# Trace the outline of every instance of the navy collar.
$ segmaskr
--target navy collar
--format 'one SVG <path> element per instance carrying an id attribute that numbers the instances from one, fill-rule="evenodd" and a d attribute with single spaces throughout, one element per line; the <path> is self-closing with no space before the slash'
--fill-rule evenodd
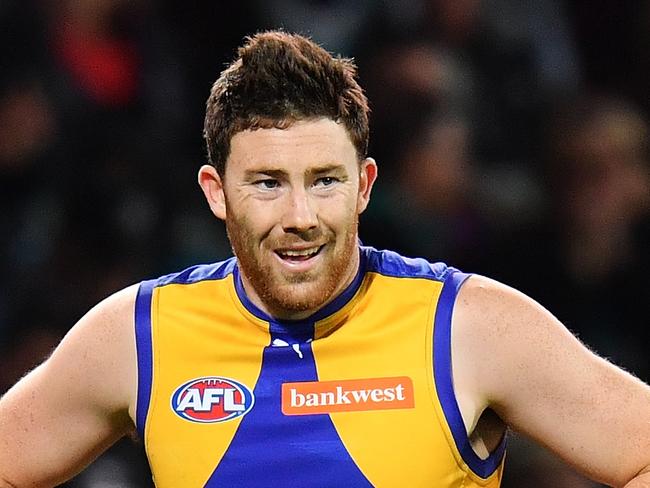
<path id="1" fill-rule="evenodd" d="M 359 256 L 359 267 L 353 280 L 341 293 L 330 302 L 310 316 L 304 319 L 295 320 L 279 319 L 271 316 L 263 311 L 252 302 L 247 295 L 242 282 L 238 262 L 234 267 L 233 271 L 236 294 L 246 310 L 256 317 L 269 323 L 271 335 L 275 337 L 287 337 L 302 342 L 309 339 L 313 339 L 315 323 L 341 310 L 355 295 L 362 283 L 366 267 L 366 254 L 358 248 Z"/>

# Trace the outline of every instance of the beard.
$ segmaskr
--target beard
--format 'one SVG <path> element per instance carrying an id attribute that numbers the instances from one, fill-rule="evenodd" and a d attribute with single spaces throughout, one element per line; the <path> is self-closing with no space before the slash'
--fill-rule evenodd
<path id="1" fill-rule="evenodd" d="M 348 223 L 338 241 L 335 233 L 318 229 L 297 233 L 287 233 L 280 239 L 273 239 L 268 234 L 261 237 L 255 237 L 246 218 L 238 219 L 229 215 L 226 219 L 226 229 L 235 255 L 242 273 L 270 314 L 279 318 L 290 318 L 297 314 L 315 311 L 331 301 L 353 278 L 350 268 L 354 255 L 357 250 L 357 237 L 358 221 L 356 217 Z M 274 263 L 273 248 L 287 247 L 293 244 L 318 241 L 327 243 L 320 251 L 322 260 L 316 268 L 303 273 L 289 273 L 279 268 L 278 263 Z"/>

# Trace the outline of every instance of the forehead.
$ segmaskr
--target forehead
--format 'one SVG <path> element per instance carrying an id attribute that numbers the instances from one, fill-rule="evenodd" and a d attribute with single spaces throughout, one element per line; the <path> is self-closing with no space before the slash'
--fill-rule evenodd
<path id="1" fill-rule="evenodd" d="M 261 166 L 273 166 L 279 169 L 307 169 L 310 165 L 331 164 L 356 164 L 357 160 L 356 150 L 347 131 L 343 125 L 326 118 L 316 120 L 298 121 L 284 129 L 272 128 L 263 128 L 239 132 L 232 137 L 230 152 L 226 166 L 226 172 Z"/>

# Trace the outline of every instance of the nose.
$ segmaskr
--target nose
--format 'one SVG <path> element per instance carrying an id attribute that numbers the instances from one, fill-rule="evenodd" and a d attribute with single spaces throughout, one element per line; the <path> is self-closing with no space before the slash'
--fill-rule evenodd
<path id="1" fill-rule="evenodd" d="M 314 205 L 307 191 L 301 188 L 290 192 L 286 209 L 283 216 L 282 225 L 285 232 L 304 232 L 316 228 L 318 224 L 317 214 L 315 210 Z"/>

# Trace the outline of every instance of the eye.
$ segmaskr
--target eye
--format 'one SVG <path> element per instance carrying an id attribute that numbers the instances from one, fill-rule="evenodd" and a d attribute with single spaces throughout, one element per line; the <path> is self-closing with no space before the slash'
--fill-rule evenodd
<path id="1" fill-rule="evenodd" d="M 339 179 L 331 176 L 325 176 L 327 177 L 323 177 L 319 178 L 315 181 L 314 186 L 327 187 L 331 186 L 337 182 L 339 181 Z"/>
<path id="2" fill-rule="evenodd" d="M 271 190 L 275 189 L 279 187 L 279 181 L 275 179 L 269 178 L 265 179 L 263 179 L 253 182 L 253 185 L 262 190 Z"/>

